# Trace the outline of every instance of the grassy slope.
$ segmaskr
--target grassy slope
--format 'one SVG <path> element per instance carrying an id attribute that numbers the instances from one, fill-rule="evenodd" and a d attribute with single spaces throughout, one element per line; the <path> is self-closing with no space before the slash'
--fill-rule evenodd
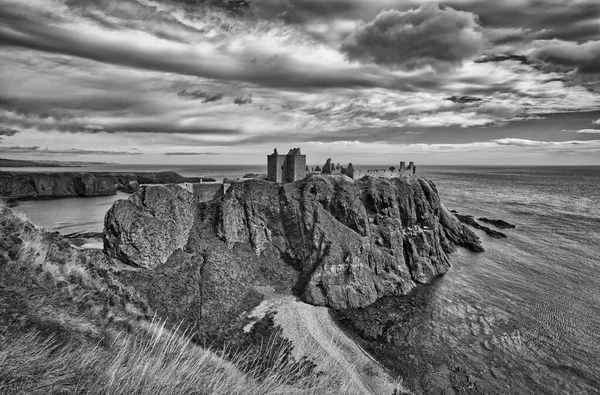
<path id="1" fill-rule="evenodd" d="M 214 353 L 191 342 L 193 331 L 169 330 L 159 317 L 153 317 L 152 309 L 133 289 L 123 286 L 101 254 L 74 249 L 58 235 L 42 231 L 29 224 L 24 217 L 2 205 L 0 209 L 0 394 L 77 394 L 81 393 L 112 394 L 337 394 L 346 392 L 343 377 L 324 375 L 306 368 L 306 364 L 289 363 L 289 350 L 276 342 L 268 343 L 261 352 L 228 353 L 228 361 Z"/>

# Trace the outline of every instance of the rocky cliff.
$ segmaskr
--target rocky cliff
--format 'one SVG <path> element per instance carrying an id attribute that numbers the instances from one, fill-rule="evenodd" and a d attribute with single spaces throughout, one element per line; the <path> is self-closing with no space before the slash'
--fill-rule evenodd
<path id="1" fill-rule="evenodd" d="M 104 251 L 111 257 L 155 278 L 161 273 L 172 277 L 174 269 L 186 282 L 187 294 L 176 307 L 179 317 L 198 317 L 201 326 L 214 324 L 234 317 L 260 298 L 260 290 L 267 286 L 282 290 L 294 290 L 308 303 L 342 309 L 364 307 L 385 296 L 406 294 L 419 283 L 427 284 L 435 277 L 446 272 L 450 265 L 449 255 L 459 245 L 475 251 L 483 250 L 477 237 L 441 205 L 435 185 L 419 176 L 388 179 L 367 177 L 354 181 L 344 176 L 313 176 L 297 183 L 281 185 L 258 180 L 232 185 L 224 197 L 196 205 L 188 192 L 175 185 L 142 187 L 127 201 L 116 202 L 105 217 Z M 149 298 L 160 299 L 172 293 L 178 282 L 148 284 L 136 279 L 138 289 L 146 288 Z"/>
<path id="2" fill-rule="evenodd" d="M 0 197 L 15 199 L 53 197 L 88 196 L 110 195 L 127 186 L 133 181 L 139 184 L 158 184 L 182 182 L 199 182 L 200 178 L 187 178 L 173 172 L 145 173 L 124 173 L 94 172 L 86 173 L 78 172 L 48 173 L 40 172 L 36 173 L 24 172 L 0 172 Z"/>

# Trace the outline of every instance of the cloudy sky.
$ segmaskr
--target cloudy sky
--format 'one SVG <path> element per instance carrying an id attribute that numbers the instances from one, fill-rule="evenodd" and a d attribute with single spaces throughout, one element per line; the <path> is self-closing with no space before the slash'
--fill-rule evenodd
<path id="1" fill-rule="evenodd" d="M 216 7 L 208 8 L 193 0 L 0 0 L 0 158 L 101 161 L 128 163 L 262 164 L 275 146 L 282 152 L 300 146 L 311 164 L 321 163 L 329 156 L 342 163 L 381 164 L 410 160 L 425 164 L 600 164 L 600 6 L 597 0 L 449 0 L 437 2 L 414 0 L 253 0 L 239 12 Z"/>

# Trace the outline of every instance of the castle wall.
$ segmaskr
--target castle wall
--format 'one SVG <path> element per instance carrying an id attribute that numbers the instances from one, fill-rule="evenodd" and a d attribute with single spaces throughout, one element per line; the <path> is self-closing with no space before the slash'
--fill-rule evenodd
<path id="1" fill-rule="evenodd" d="M 305 178 L 306 174 L 306 155 L 287 155 L 285 161 L 286 163 L 284 167 L 285 173 L 284 182 L 293 182 Z"/>
<path id="2" fill-rule="evenodd" d="M 282 183 L 284 180 L 284 168 L 286 159 L 286 155 L 268 155 L 267 166 L 267 172 L 268 176 L 267 179 L 269 181 Z"/>

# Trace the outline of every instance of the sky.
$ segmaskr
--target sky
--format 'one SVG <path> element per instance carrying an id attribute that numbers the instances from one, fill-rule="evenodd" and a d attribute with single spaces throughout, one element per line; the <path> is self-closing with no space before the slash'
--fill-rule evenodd
<path id="1" fill-rule="evenodd" d="M 310 164 L 321 164 L 330 156 L 334 162 L 361 164 L 395 164 L 402 160 L 419 164 L 508 165 L 600 165 L 600 5 L 597 0 L 447 0 L 436 2 L 413 0 L 253 0 L 236 10 L 213 5 L 227 0 L 197 1 L 189 0 L 0 0 L 0 158 L 39 160 L 103 161 L 130 164 L 263 164 L 275 147 L 282 153 L 299 146 Z"/>

